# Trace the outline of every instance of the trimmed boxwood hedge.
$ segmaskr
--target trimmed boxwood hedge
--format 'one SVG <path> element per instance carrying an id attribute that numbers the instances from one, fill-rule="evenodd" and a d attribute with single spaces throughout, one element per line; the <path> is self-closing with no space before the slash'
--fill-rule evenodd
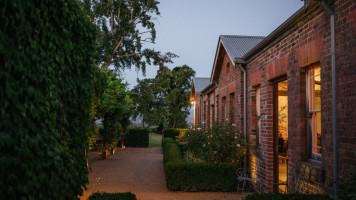
<path id="1" fill-rule="evenodd" d="M 89 126 L 91 121 L 90 114 L 91 101 L 93 97 L 95 75 L 97 68 L 94 64 L 94 48 L 96 29 L 87 16 L 79 6 L 78 1 L 66 0 L 45 1 L 41 0 L 0 0 L 0 7 L 0 114 L 0 172 L 0 195 L 2 199 L 77 199 L 88 181 L 88 172 L 85 151 L 88 147 Z"/>
<path id="2" fill-rule="evenodd" d="M 128 147 L 148 147 L 149 143 L 149 129 L 141 128 L 130 128 L 129 130 L 129 134 L 125 136 L 125 146 Z"/>
<path id="3" fill-rule="evenodd" d="M 317 194 L 276 194 L 266 193 L 262 194 L 254 193 L 255 194 L 251 194 L 245 197 L 244 200 L 328 200 L 331 199 L 326 196 Z"/>
<path id="4" fill-rule="evenodd" d="M 135 194 L 129 192 L 125 193 L 104 193 L 96 192 L 98 193 L 94 193 L 87 199 L 90 200 L 137 200 Z"/>
<path id="5" fill-rule="evenodd" d="M 165 173 L 167 188 L 173 191 L 222 191 L 226 192 L 230 191 L 236 191 L 236 185 L 237 181 L 236 179 L 235 168 L 232 164 L 228 163 L 187 163 L 183 161 L 181 149 L 177 143 L 170 138 L 165 138 L 163 141 L 163 152 Z"/>

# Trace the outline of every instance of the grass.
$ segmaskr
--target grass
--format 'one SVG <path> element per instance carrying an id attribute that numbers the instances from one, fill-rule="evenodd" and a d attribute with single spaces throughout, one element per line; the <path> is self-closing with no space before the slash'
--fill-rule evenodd
<path id="1" fill-rule="evenodd" d="M 149 135 L 149 147 L 160 147 L 162 142 L 162 136 L 161 134 L 151 133 Z"/>

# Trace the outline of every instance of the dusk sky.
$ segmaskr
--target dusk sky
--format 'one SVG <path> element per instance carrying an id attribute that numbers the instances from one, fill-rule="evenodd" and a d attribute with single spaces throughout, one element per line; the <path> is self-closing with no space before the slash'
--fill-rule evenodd
<path id="1" fill-rule="evenodd" d="M 213 63 L 215 56 L 219 35 L 234 35 L 267 36 L 304 5 L 301 0 L 200 0 L 161 0 L 159 6 L 161 14 L 158 18 L 156 25 L 157 37 L 154 49 L 163 52 L 172 52 L 178 55 L 179 58 L 174 59 L 174 63 L 166 65 L 172 69 L 172 68 L 186 64 L 196 71 L 196 77 L 210 77 Z M 127 70 L 122 73 L 123 77 L 126 79 L 132 89 L 136 84 L 136 78 L 143 79 L 142 72 L 136 72 L 133 67 L 131 71 Z M 153 78 L 156 74 L 158 66 L 147 66 L 146 78 Z"/>

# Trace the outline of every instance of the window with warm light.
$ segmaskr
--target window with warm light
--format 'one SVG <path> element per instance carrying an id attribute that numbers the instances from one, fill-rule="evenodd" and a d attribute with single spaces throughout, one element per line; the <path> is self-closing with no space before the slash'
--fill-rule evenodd
<path id="1" fill-rule="evenodd" d="M 321 147 L 322 149 L 321 142 L 321 87 L 320 66 L 316 67 L 313 67 L 308 70 L 307 75 L 307 89 L 309 118 L 308 118 L 310 134 L 311 138 L 311 153 L 312 159 L 321 161 Z"/>

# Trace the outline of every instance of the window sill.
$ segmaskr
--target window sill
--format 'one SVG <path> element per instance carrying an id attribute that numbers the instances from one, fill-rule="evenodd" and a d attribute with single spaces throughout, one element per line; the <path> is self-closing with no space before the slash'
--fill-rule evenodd
<path id="1" fill-rule="evenodd" d="M 305 174 L 306 177 L 311 180 L 320 183 L 324 183 L 325 179 L 325 170 L 323 167 L 321 162 L 319 161 L 309 159 L 307 162 L 301 162 L 299 168 L 299 173 Z"/>

